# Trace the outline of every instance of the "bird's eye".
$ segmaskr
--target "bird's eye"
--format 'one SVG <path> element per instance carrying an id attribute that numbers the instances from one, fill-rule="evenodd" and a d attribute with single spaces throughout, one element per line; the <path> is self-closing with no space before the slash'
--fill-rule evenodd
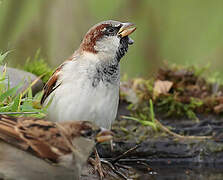
<path id="1" fill-rule="evenodd" d="M 92 136 L 93 133 L 92 130 L 85 130 L 87 131 L 83 131 L 82 134 L 84 137 L 88 137 Z"/>
<path id="2" fill-rule="evenodd" d="M 114 36 L 117 32 L 117 28 L 116 27 L 109 26 L 105 29 L 107 30 L 103 33 L 107 36 Z"/>
<path id="3" fill-rule="evenodd" d="M 115 30 L 112 28 L 108 29 L 109 34 L 110 33 L 113 33 Z"/>

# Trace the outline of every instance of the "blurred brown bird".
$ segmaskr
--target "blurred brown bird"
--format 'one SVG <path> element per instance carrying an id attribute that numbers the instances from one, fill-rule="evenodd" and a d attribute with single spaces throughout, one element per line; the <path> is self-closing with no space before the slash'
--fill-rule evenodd
<path id="1" fill-rule="evenodd" d="M 70 169 L 75 169 L 76 177 L 80 176 L 82 166 L 83 166 L 95 146 L 95 142 L 102 142 L 112 139 L 112 132 L 98 127 L 89 122 L 85 121 L 78 121 L 59 123 L 55 123 L 39 119 L 33 118 L 22 118 L 0 115 L 0 145 L 1 153 L 4 153 L 4 157 L 5 161 L 7 160 L 7 156 L 11 157 L 12 155 L 4 152 L 9 152 L 9 146 L 2 151 L 2 148 L 7 146 L 2 145 L 1 139 L 2 140 L 25 151 L 27 151 L 41 158 L 58 165 Z M 1 171 L 1 166 L 5 162 L 0 158 L 0 173 Z M 37 166 L 36 172 L 38 172 L 38 168 Z M 0 153 L 0 157 L 3 155 Z M 27 168 L 29 165 L 27 163 Z"/>

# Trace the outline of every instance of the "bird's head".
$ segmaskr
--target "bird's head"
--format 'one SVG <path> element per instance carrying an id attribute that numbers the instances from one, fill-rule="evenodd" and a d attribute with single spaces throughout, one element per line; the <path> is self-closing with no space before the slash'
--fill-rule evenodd
<path id="1" fill-rule="evenodd" d="M 113 137 L 113 133 L 111 131 L 101 127 L 99 127 L 90 122 L 86 121 L 81 121 L 82 125 L 80 131 L 80 136 L 86 138 L 93 140 L 98 143 L 99 143 L 111 140 Z"/>
<path id="2" fill-rule="evenodd" d="M 68 136 L 69 137 L 74 140 L 80 139 L 93 142 L 94 144 L 98 142 L 102 142 L 111 140 L 113 136 L 113 134 L 111 131 L 101 127 L 99 127 L 93 123 L 88 121 L 74 121 L 70 122 L 65 122 L 61 123 L 64 128 L 66 129 L 66 133 Z"/>
<path id="3" fill-rule="evenodd" d="M 125 54 L 127 52 L 129 44 L 130 46 L 134 42 L 131 38 L 127 37 L 137 29 L 133 26 L 135 25 L 131 23 L 123 23 L 116 21 L 110 20 L 108 21 L 104 21 L 97 24 L 90 29 L 86 34 L 80 46 L 80 49 L 84 52 L 88 52 L 93 53 L 106 59 L 106 57 L 111 58 L 115 58 L 119 61 Z"/>

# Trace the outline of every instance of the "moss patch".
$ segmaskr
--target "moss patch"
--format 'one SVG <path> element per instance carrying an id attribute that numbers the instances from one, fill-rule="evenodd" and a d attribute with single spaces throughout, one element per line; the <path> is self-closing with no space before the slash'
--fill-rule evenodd
<path id="1" fill-rule="evenodd" d="M 41 78 L 44 84 L 45 83 L 46 83 L 51 76 L 54 71 L 46 62 L 45 59 L 40 57 L 40 51 L 39 49 L 33 59 L 29 58 L 27 60 L 24 66 L 19 68 L 34 74 L 38 76 L 42 76 L 42 78 Z"/>
<path id="2" fill-rule="evenodd" d="M 205 71 L 205 68 L 201 69 L 198 69 L 194 67 L 184 67 L 170 66 L 166 66 L 159 69 L 155 77 L 150 79 L 143 79 L 139 78 L 135 79 L 122 83 L 121 88 L 121 99 L 130 103 L 129 108 L 131 111 L 133 116 L 138 118 L 143 119 L 149 118 L 149 100 L 152 99 L 154 104 L 155 110 L 166 117 L 186 117 L 190 119 L 196 119 L 196 113 L 203 114 L 207 113 L 220 115 L 223 114 L 223 89 L 221 84 L 211 81 L 213 82 L 208 81 L 203 75 Z"/>

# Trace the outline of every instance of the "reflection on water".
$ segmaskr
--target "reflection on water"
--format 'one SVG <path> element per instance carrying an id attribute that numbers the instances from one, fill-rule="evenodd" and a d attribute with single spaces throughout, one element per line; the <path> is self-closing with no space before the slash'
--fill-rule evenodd
<path id="1" fill-rule="evenodd" d="M 149 166 L 151 167 L 153 171 L 149 172 L 145 170 L 146 171 L 141 171 L 139 172 L 140 176 L 138 179 L 141 180 L 223 180 L 223 165 L 215 167 L 205 166 L 200 167 L 196 166 L 191 167 L 187 166 Z"/>

